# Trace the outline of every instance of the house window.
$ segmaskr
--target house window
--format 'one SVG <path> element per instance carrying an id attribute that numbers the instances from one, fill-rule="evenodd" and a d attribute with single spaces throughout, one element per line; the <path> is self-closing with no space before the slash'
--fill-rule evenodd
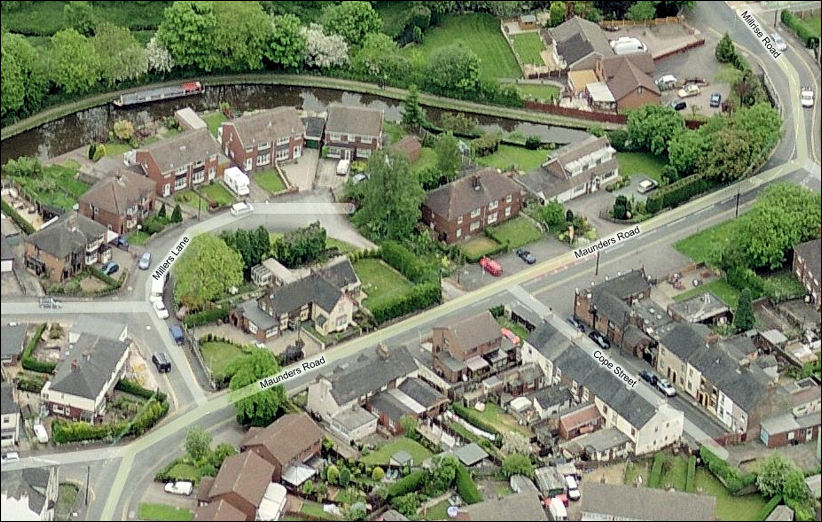
<path id="1" fill-rule="evenodd" d="M 256 324 L 252 323 L 254 322 L 250 322 L 248 323 L 249 331 L 250 333 L 255 334 L 256 334 L 258 330 Z"/>
<path id="2" fill-rule="evenodd" d="M 204 181 L 204 171 L 200 170 L 200 171 L 195 172 L 193 179 L 194 184 L 195 183 L 200 183 Z"/>
<path id="3" fill-rule="evenodd" d="M 347 317 L 344 315 L 337 318 L 336 325 L 339 328 L 344 327 L 347 323 Z"/>
<path id="4" fill-rule="evenodd" d="M 252 169 L 252 158 L 247 158 L 245 161 L 245 170 L 248 171 Z"/>
<path id="5" fill-rule="evenodd" d="M 367 158 L 371 156 L 372 151 L 369 149 L 357 148 L 356 153 L 357 157 Z"/>
<path id="6" fill-rule="evenodd" d="M 341 134 L 339 133 L 329 133 L 330 139 L 331 140 L 336 141 L 340 141 L 341 139 Z"/>
<path id="7" fill-rule="evenodd" d="M 96 217 L 98 216 L 99 208 L 96 206 L 92 206 L 92 208 L 93 216 Z"/>
<path id="8" fill-rule="evenodd" d="M 163 186 L 163 196 L 169 196 L 171 192 L 171 187 L 168 183 Z"/>
<path id="9" fill-rule="evenodd" d="M 506 196 L 506 203 L 511 203 L 513 198 L 514 197 L 510 194 Z"/>
<path id="10" fill-rule="evenodd" d="M 290 152 L 288 148 L 284 148 L 286 149 L 281 149 L 277 150 L 276 157 L 278 161 L 286 160 L 290 157 Z"/>
<path id="11" fill-rule="evenodd" d="M 271 147 L 270 142 L 265 141 L 267 142 L 262 142 L 257 146 L 258 151 L 262 151 L 267 149 Z"/>
<path id="12" fill-rule="evenodd" d="M 462 230 L 461 228 L 456 230 L 456 237 L 459 238 L 460 238 L 462 234 Z"/>
<path id="13" fill-rule="evenodd" d="M 187 185 L 187 179 L 184 175 L 183 177 L 177 178 L 174 185 L 175 190 L 180 190 L 186 187 Z"/>
<path id="14" fill-rule="evenodd" d="M 251 153 L 253 151 L 253 147 L 249 146 L 250 147 L 246 147 L 245 150 L 246 153 Z"/>
<path id="15" fill-rule="evenodd" d="M 208 178 L 209 180 L 213 180 L 215 178 L 216 172 L 216 168 L 213 166 L 208 169 Z"/>
<path id="16" fill-rule="evenodd" d="M 490 210 L 495 210 L 497 207 L 498 209 L 498 200 L 494 200 L 489 203 L 488 208 Z"/>
<path id="17" fill-rule="evenodd" d="M 480 224 L 482 224 L 478 221 L 474 221 L 476 222 L 472 222 L 469 229 L 472 233 L 473 232 L 480 228 Z"/>
<path id="18" fill-rule="evenodd" d="M 285 145 L 289 144 L 290 140 L 290 136 L 285 136 L 283 137 L 279 137 L 276 141 L 276 145 L 278 146 Z"/>
<path id="19" fill-rule="evenodd" d="M 256 160 L 257 167 L 258 166 L 269 165 L 271 157 L 270 153 L 266 153 L 266 154 L 259 155 Z"/>
<path id="20" fill-rule="evenodd" d="M 477 217 L 480 215 L 481 211 L 481 209 L 479 208 L 477 208 L 472 211 L 470 216 L 471 216 L 472 219 Z"/>
<path id="21" fill-rule="evenodd" d="M 631 436 L 634 437 L 636 436 L 636 432 L 635 428 L 632 427 L 631 430 Z"/>
<path id="22" fill-rule="evenodd" d="M 511 216 L 511 208 L 507 206 L 504 213 L 506 218 Z"/>
<path id="23" fill-rule="evenodd" d="M 493 214 L 489 214 L 487 218 L 487 222 L 489 225 L 495 223 L 497 220 L 498 215 L 495 211 Z"/>
<path id="24" fill-rule="evenodd" d="M 457 224 L 461 225 L 463 222 L 463 216 L 459 216 L 457 220 Z"/>
<path id="25" fill-rule="evenodd" d="M 188 166 L 186 165 L 179 167 L 175 172 L 176 175 L 182 175 L 186 174 L 188 170 Z"/>

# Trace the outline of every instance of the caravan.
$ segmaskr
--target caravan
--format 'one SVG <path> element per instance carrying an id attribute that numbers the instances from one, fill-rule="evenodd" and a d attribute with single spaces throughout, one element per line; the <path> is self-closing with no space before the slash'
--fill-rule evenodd
<path id="1" fill-rule="evenodd" d="M 224 171 L 224 181 L 227 187 L 233 192 L 239 196 L 245 196 L 249 195 L 249 177 L 237 167 L 230 167 Z"/>

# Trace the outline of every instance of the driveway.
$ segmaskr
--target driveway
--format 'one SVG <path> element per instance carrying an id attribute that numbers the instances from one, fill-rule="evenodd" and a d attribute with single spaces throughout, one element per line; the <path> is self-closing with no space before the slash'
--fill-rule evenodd
<path id="1" fill-rule="evenodd" d="M 303 148 L 302 157 L 295 163 L 284 164 L 281 167 L 290 184 L 297 187 L 301 191 L 312 190 L 318 169 L 319 153 L 318 149 L 311 149 Z"/>
<path id="2" fill-rule="evenodd" d="M 575 215 L 580 214 L 586 217 L 588 220 L 596 229 L 598 237 L 606 237 L 617 231 L 622 230 L 626 226 L 614 223 L 599 217 L 600 213 L 612 208 L 615 197 L 615 193 L 610 193 L 605 190 L 600 190 L 581 197 L 570 200 L 564 203 L 565 206 L 573 211 Z"/>
<path id="3" fill-rule="evenodd" d="M 345 182 L 347 178 L 346 176 L 337 176 L 336 171 L 338 160 L 332 159 L 320 159 L 317 164 L 316 175 L 314 182 L 314 188 L 325 187 L 335 189 L 342 186 Z"/>
<path id="4" fill-rule="evenodd" d="M 722 102 L 727 101 L 731 88 L 730 84 L 726 83 L 715 83 L 711 82 L 711 84 L 700 88 L 700 94 L 698 95 L 685 98 L 680 98 L 677 89 L 668 90 L 662 92 L 661 104 L 666 105 L 673 101 L 677 101 L 681 100 L 686 102 L 687 107 L 679 112 L 684 116 L 692 115 L 697 113 L 709 116 L 721 113 L 721 107 L 710 107 L 710 97 L 715 93 L 720 93 Z"/>

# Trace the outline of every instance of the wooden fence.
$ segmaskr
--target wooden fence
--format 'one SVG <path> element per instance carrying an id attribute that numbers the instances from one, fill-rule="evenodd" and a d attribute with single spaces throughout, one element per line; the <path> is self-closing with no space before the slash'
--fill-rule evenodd
<path id="1" fill-rule="evenodd" d="M 581 119 L 618 124 L 627 124 L 627 116 L 623 114 L 618 114 L 588 111 L 532 101 L 526 101 L 524 107 L 528 109 L 558 115 Z"/>
<path id="2" fill-rule="evenodd" d="M 679 17 L 673 17 L 660 18 L 644 21 L 622 20 L 606 20 L 600 22 L 601 27 L 606 29 L 611 28 L 617 28 L 639 26 L 651 26 L 681 23 Z"/>
<path id="3" fill-rule="evenodd" d="M 705 44 L 705 38 L 700 38 L 695 41 L 678 48 L 654 57 L 655 62 L 679 53 L 685 52 L 689 50 L 700 46 Z"/>

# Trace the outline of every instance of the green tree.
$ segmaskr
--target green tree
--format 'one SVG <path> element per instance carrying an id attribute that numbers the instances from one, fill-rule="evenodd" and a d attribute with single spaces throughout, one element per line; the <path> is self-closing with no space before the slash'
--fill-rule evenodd
<path id="1" fill-rule="evenodd" d="M 437 160 L 437 168 L 442 176 L 445 176 L 448 181 L 454 180 L 461 165 L 461 155 L 458 145 L 458 140 L 450 131 L 439 135 L 435 148 Z"/>
<path id="2" fill-rule="evenodd" d="M 268 51 L 271 42 L 272 26 L 269 18 L 257 1 L 219 1 L 214 3 L 213 12 L 216 23 L 216 27 L 213 36 L 213 52 L 209 59 L 211 65 L 207 70 L 253 71 L 263 69 L 263 56 Z"/>
<path id="3" fill-rule="evenodd" d="M 381 31 L 383 25 L 379 14 L 375 11 L 370 2 L 364 1 L 349 1 L 327 8 L 323 24 L 329 31 L 341 35 L 352 46 L 359 46 L 368 34 Z"/>
<path id="4" fill-rule="evenodd" d="M 400 419 L 400 425 L 402 426 L 404 434 L 408 437 L 415 440 L 419 439 L 419 435 L 417 432 L 418 421 L 414 416 L 408 415 L 403 415 Z"/>
<path id="5" fill-rule="evenodd" d="M 523 475 L 530 478 L 534 478 L 534 468 L 529 457 L 528 456 L 516 453 L 508 456 L 503 460 L 502 469 L 505 476 L 509 478 L 513 475 Z"/>
<path id="6" fill-rule="evenodd" d="M 252 395 L 241 399 L 235 402 L 236 417 L 239 425 L 266 426 L 275 420 L 286 399 L 283 385 L 278 385 L 262 391 L 257 391 Z M 250 385 L 256 386 L 259 380 L 279 373 L 281 368 L 272 352 L 266 349 L 258 348 L 253 348 L 249 354 L 232 362 L 227 369 L 227 373 L 232 375 L 229 385 L 231 391 L 236 392 Z"/>
<path id="7" fill-rule="evenodd" d="M 338 480 L 339 474 L 339 470 L 337 466 L 331 463 L 326 469 L 326 481 L 331 484 L 336 484 Z"/>
<path id="8" fill-rule="evenodd" d="M 147 73 L 148 69 L 148 59 L 145 51 L 128 29 L 106 23 L 98 27 L 92 40 L 96 51 L 100 59 L 101 75 L 109 87 L 120 81 L 135 79 Z"/>
<path id="9" fill-rule="evenodd" d="M 116 138 L 122 141 L 128 141 L 134 138 L 134 126 L 130 121 L 123 119 L 124 120 L 119 120 L 114 124 L 113 131 Z"/>
<path id="10" fill-rule="evenodd" d="M 620 219 L 622 220 L 627 219 L 627 214 L 631 211 L 631 207 L 630 203 L 625 195 L 619 195 L 617 196 L 613 205 L 613 217 L 616 219 Z"/>
<path id="11" fill-rule="evenodd" d="M 782 121 L 777 110 L 765 101 L 749 107 L 740 108 L 733 114 L 732 129 L 748 134 L 746 141 L 749 145 L 753 157 L 769 150 L 778 143 L 781 133 Z"/>
<path id="12" fill-rule="evenodd" d="M 172 213 L 170 220 L 173 223 L 178 223 L 182 222 L 183 219 L 182 214 L 181 207 L 179 204 L 175 204 Z"/>
<path id="13" fill-rule="evenodd" d="M 564 2 L 558 1 L 551 1 L 550 8 L 549 27 L 555 27 L 561 24 L 565 21 L 566 13 L 566 6 Z"/>
<path id="14" fill-rule="evenodd" d="M 1 40 L 2 56 L 2 63 L 0 67 L 2 96 L 0 104 L 3 116 L 12 112 L 19 111 L 23 114 L 33 112 L 40 108 L 48 85 L 48 81 L 45 63 L 41 55 L 25 37 L 16 34 L 4 33 Z"/>
<path id="15" fill-rule="evenodd" d="M 200 426 L 195 426 L 187 431 L 185 442 L 186 453 L 195 461 L 199 461 L 208 455 L 211 451 L 212 435 Z"/>
<path id="16" fill-rule="evenodd" d="M 808 487 L 805 481 L 805 477 L 801 470 L 794 467 L 794 469 L 790 470 L 785 477 L 782 484 L 782 496 L 787 499 L 793 499 L 802 501 L 808 499 Z"/>
<path id="17" fill-rule="evenodd" d="M 305 38 L 301 31 L 302 26 L 298 17 L 289 13 L 272 17 L 271 25 L 272 25 L 271 35 L 266 52 L 266 57 L 273 63 L 285 69 L 298 70 L 301 66 L 305 55 L 306 45 Z"/>
<path id="18" fill-rule="evenodd" d="M 407 517 L 415 516 L 418 509 L 419 509 L 420 503 L 417 493 L 412 492 L 393 498 L 391 501 L 391 505 L 398 511 Z"/>
<path id="19" fill-rule="evenodd" d="M 224 442 L 218 444 L 216 448 L 212 451 L 210 461 L 212 465 L 216 468 L 220 468 L 225 459 L 238 453 L 237 451 L 231 444 Z"/>
<path id="20" fill-rule="evenodd" d="M 732 61 L 737 54 L 732 41 L 728 33 L 725 33 L 715 48 L 715 58 L 721 63 L 728 63 Z"/>
<path id="21" fill-rule="evenodd" d="M 548 202 L 539 209 L 539 215 L 544 224 L 551 230 L 553 228 L 564 224 L 566 220 L 566 214 L 565 209 L 561 203 L 555 199 Z"/>
<path id="22" fill-rule="evenodd" d="M 428 479 L 425 486 L 426 493 L 430 493 L 431 497 L 441 494 L 450 488 L 456 475 L 456 470 L 459 465 L 459 463 L 455 457 L 449 455 L 438 459 L 435 457 L 434 466 L 430 469 Z"/>
<path id="23" fill-rule="evenodd" d="M 747 137 L 747 133 L 737 131 L 733 129 L 725 129 L 712 135 L 701 162 L 701 169 L 708 178 L 720 179 L 726 181 L 731 181 L 741 178 L 749 168 L 751 159 L 751 149 Z"/>
<path id="24" fill-rule="evenodd" d="M 42 177 L 43 169 L 39 158 L 31 156 L 22 156 L 16 159 L 10 159 L 3 167 L 4 172 L 11 177 L 26 178 L 38 178 Z"/>
<path id="25" fill-rule="evenodd" d="M 629 112 L 627 123 L 628 135 L 635 145 L 657 155 L 664 155 L 667 151 L 669 142 L 680 130 L 684 129 L 684 121 L 681 115 L 671 107 L 648 104 L 640 108 Z"/>
<path id="26" fill-rule="evenodd" d="M 51 77 L 54 82 L 68 93 L 85 92 L 97 82 L 100 76 L 100 59 L 90 40 L 73 29 L 64 29 L 56 33 L 51 39 L 52 44 Z"/>
<path id="27" fill-rule="evenodd" d="M 638 1 L 628 9 L 627 15 L 628 19 L 638 21 L 647 21 L 655 18 L 656 14 L 656 7 L 659 2 L 653 1 Z"/>
<path id="28" fill-rule="evenodd" d="M 366 235 L 377 241 L 406 239 L 410 237 L 421 215 L 420 207 L 425 198 L 425 194 L 417 177 L 412 173 L 408 158 L 403 154 L 388 150 L 377 150 L 368 161 L 368 171 L 371 177 L 364 190 L 362 206 L 352 219 Z"/>
<path id="29" fill-rule="evenodd" d="M 473 51 L 458 41 L 457 43 L 438 48 L 428 58 L 424 73 L 426 84 L 431 91 L 441 94 L 455 91 L 461 93 L 474 93 L 478 89 L 480 81 L 480 59 Z"/>
<path id="30" fill-rule="evenodd" d="M 201 309 L 205 303 L 226 295 L 232 286 L 239 286 L 243 279 L 243 266 L 241 256 L 227 245 L 222 239 L 210 234 L 203 234 L 193 238 L 183 253 L 173 266 L 175 300 L 194 309 Z"/>
<path id="31" fill-rule="evenodd" d="M 304 482 L 303 486 L 302 487 L 302 492 L 306 497 L 310 497 L 313 492 L 314 492 L 315 486 L 314 482 L 309 480 L 309 481 Z"/>
<path id="32" fill-rule="evenodd" d="M 158 217 L 162 218 L 166 218 L 167 216 L 166 206 L 165 202 L 163 202 L 159 211 L 158 212 Z"/>
<path id="33" fill-rule="evenodd" d="M 752 329 L 755 325 L 756 321 L 752 304 L 752 298 L 750 289 L 746 287 L 741 292 L 738 299 L 738 304 L 733 317 L 733 324 L 737 332 L 743 332 Z"/>
<path id="34" fill-rule="evenodd" d="M 783 485 L 790 472 L 794 470 L 795 466 L 786 458 L 779 454 L 772 454 L 761 462 L 756 480 L 757 487 L 766 498 L 783 494 Z"/>
<path id="35" fill-rule="evenodd" d="M 403 102 L 401 123 L 408 128 L 420 129 L 427 122 L 422 108 L 419 101 L 419 91 L 416 85 L 413 84 L 409 87 L 407 96 Z"/>
<path id="36" fill-rule="evenodd" d="M 685 129 L 681 129 L 675 133 L 668 145 L 669 163 L 676 171 L 679 177 L 683 177 L 693 174 L 705 153 L 705 139 L 701 133 Z"/>
<path id="37" fill-rule="evenodd" d="M 183 0 L 174 2 L 165 9 L 163 21 L 159 26 L 156 34 L 161 44 L 169 51 L 176 62 L 182 66 L 193 66 L 209 72 L 213 61 L 214 48 L 215 42 L 214 35 L 217 28 L 217 21 L 214 12 L 214 2 L 208 1 L 200 1 Z"/>
<path id="38" fill-rule="evenodd" d="M 385 475 L 385 474 L 384 470 L 380 467 L 379 466 L 375 466 L 372 471 L 371 476 L 372 480 L 376 482 L 378 482 L 382 481 Z"/>
<path id="39" fill-rule="evenodd" d="M 351 472 L 347 467 L 343 466 L 340 470 L 338 480 L 338 485 L 342 487 L 347 487 L 351 480 Z"/>
<path id="40" fill-rule="evenodd" d="M 411 63 L 405 56 L 401 55 L 395 42 L 388 36 L 382 33 L 371 33 L 366 36 L 360 48 L 352 56 L 352 70 L 364 76 L 369 76 L 378 80 L 403 80 L 409 78 L 411 74 Z"/>
<path id="41" fill-rule="evenodd" d="M 328 486 L 324 483 L 321 482 L 317 484 L 315 492 L 315 497 L 318 502 L 322 501 L 325 497 L 328 491 Z"/>
<path id="42" fill-rule="evenodd" d="M 767 97 L 762 82 L 758 76 L 750 69 L 746 69 L 743 73 L 741 78 L 734 82 L 732 86 L 732 90 L 738 97 L 743 106 L 752 106 L 758 103 L 767 102 Z"/>
<path id="43" fill-rule="evenodd" d="M 63 16 L 69 26 L 85 36 L 90 36 L 94 34 L 96 23 L 96 18 L 94 10 L 90 2 L 86 1 L 70 1 L 63 7 Z"/>

